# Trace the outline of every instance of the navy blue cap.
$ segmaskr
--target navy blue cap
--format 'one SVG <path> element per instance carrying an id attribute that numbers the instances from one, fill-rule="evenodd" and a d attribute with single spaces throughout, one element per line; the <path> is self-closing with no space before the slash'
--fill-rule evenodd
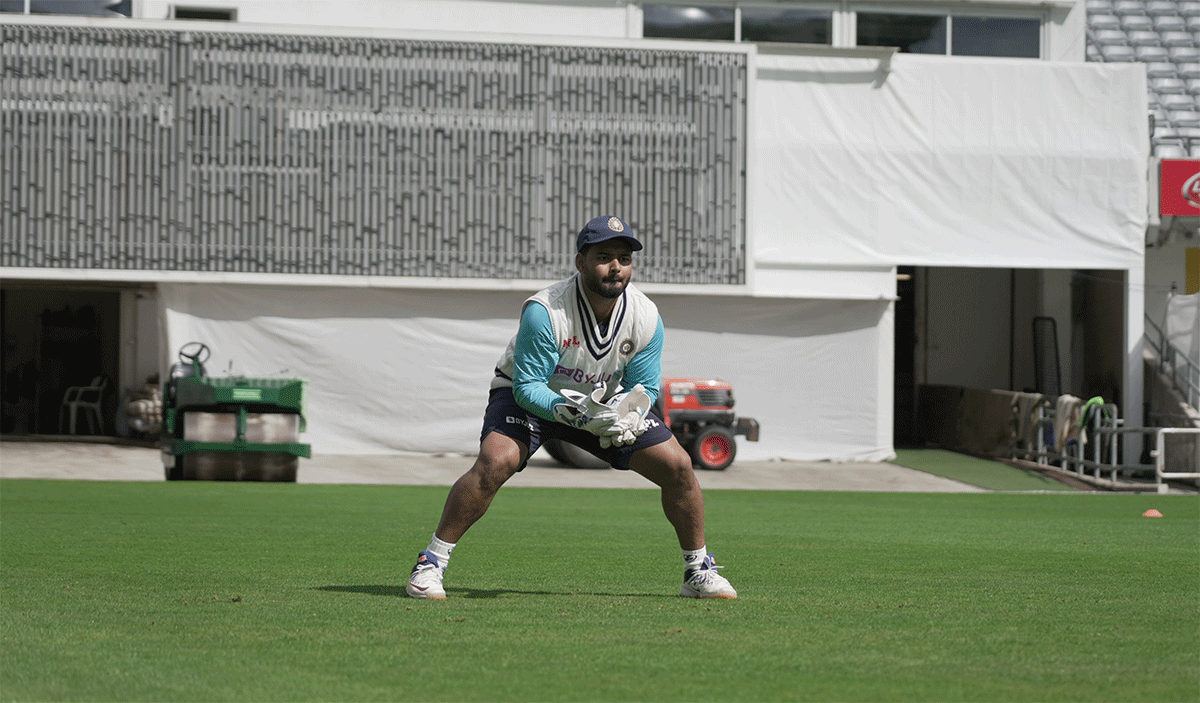
<path id="1" fill-rule="evenodd" d="M 632 251 L 643 249 L 642 243 L 635 237 L 632 228 L 625 222 L 616 216 L 600 216 L 589 221 L 578 235 L 577 244 L 577 252 L 582 250 L 585 246 L 617 238 L 627 239 Z"/>

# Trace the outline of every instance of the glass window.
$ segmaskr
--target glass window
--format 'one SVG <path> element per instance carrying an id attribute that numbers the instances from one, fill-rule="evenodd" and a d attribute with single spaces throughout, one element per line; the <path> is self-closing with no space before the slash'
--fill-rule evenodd
<path id="1" fill-rule="evenodd" d="M 741 37 L 743 41 L 782 42 L 789 42 L 819 44 L 832 44 L 832 11 L 743 7 L 741 11 L 742 31 Z"/>
<path id="2" fill-rule="evenodd" d="M 172 6 L 169 16 L 174 19 L 183 19 L 217 21 L 236 21 L 236 9 L 228 8 L 198 7 L 179 6 Z"/>
<path id="3" fill-rule="evenodd" d="M 1040 20 L 1027 18 L 999 18 L 954 16 L 952 20 L 952 53 L 956 55 L 1032 58 L 1040 58 Z"/>
<path id="4" fill-rule="evenodd" d="M 733 41 L 735 37 L 734 12 L 733 6 L 700 6 L 647 3 L 643 8 L 643 36 L 649 38 L 672 38 Z"/>
<path id="5" fill-rule="evenodd" d="M 897 47 L 903 53 L 945 54 L 947 49 L 947 17 L 943 15 L 914 15 L 883 13 L 861 13 L 857 13 L 857 44 L 861 46 L 874 46 Z"/>

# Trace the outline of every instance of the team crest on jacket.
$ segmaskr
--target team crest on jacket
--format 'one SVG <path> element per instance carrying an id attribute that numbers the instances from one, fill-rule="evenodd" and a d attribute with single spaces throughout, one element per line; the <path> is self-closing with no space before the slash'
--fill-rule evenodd
<path id="1" fill-rule="evenodd" d="M 619 346 L 619 353 L 623 356 L 627 356 L 633 351 L 634 345 L 632 339 L 625 339 Z"/>

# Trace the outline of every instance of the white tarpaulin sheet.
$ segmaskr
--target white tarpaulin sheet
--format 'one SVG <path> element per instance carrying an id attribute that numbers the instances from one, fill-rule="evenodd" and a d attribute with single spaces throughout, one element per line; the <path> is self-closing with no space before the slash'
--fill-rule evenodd
<path id="1" fill-rule="evenodd" d="M 516 329 L 520 306 L 527 293 L 509 292 L 175 284 L 161 284 L 166 349 L 172 354 L 189 341 L 204 341 L 214 353 L 206 368 L 210 374 L 304 378 L 307 431 L 301 438 L 322 454 L 383 454 L 401 452 L 475 452 L 494 364 Z M 761 442 L 750 443 L 738 438 L 740 459 L 877 460 L 892 457 L 890 378 L 880 379 L 881 368 L 890 374 L 890 313 L 887 301 L 814 301 L 654 296 L 668 330 L 663 360 L 665 376 L 720 378 L 734 383 L 737 413 L 761 422 Z"/>
<path id="2" fill-rule="evenodd" d="M 793 56 L 759 53 L 754 107 L 757 168 L 753 171 L 751 207 L 754 214 L 756 260 L 767 262 L 1040 268 L 1141 268 L 1146 220 L 1148 137 L 1145 72 L 1140 64 L 1089 64 L 894 55 L 888 63 L 878 58 Z"/>
<path id="3" fill-rule="evenodd" d="M 1169 294 L 1163 327 L 1167 342 L 1186 355 L 1195 365 L 1200 366 L 1200 294 L 1183 295 Z"/>

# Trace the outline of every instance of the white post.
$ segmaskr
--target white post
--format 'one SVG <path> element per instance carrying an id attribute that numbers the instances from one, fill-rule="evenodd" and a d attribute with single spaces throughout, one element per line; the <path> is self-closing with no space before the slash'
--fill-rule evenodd
<path id="1" fill-rule="evenodd" d="M 1125 376 L 1123 386 L 1124 390 L 1121 412 L 1126 427 L 1137 428 L 1143 427 L 1144 371 L 1144 318 L 1145 296 L 1145 271 L 1143 265 L 1126 271 L 1125 312 Z M 1125 447 L 1124 464 L 1137 464 L 1140 460 L 1143 447 L 1143 433 L 1128 433 Z"/>

